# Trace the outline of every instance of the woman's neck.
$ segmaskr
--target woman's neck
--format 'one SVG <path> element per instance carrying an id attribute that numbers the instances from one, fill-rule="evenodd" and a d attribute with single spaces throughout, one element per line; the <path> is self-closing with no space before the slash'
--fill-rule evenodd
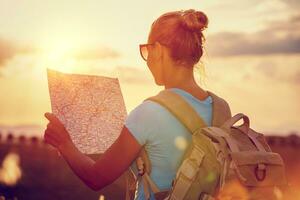
<path id="1" fill-rule="evenodd" d="M 173 88 L 177 88 L 182 89 L 187 91 L 191 89 L 192 88 L 194 88 L 199 87 L 195 81 L 193 77 L 192 79 L 183 80 L 185 79 L 183 79 L 179 81 L 167 83 L 165 85 L 165 89 Z"/>
<path id="2" fill-rule="evenodd" d="M 175 76 L 170 79 L 170 81 L 166 81 L 165 85 L 165 89 L 174 88 L 178 88 L 183 90 L 191 94 L 201 100 L 206 98 L 209 94 L 198 85 L 195 80 L 193 74 L 188 75 L 186 74 L 182 74 L 179 76 Z"/>
<path id="3" fill-rule="evenodd" d="M 194 78 L 193 70 L 187 68 L 182 66 L 178 66 L 174 67 L 173 65 L 171 72 L 170 70 L 167 74 L 168 75 L 164 77 L 164 81 L 165 89 L 172 88 L 179 88 L 184 90 L 188 90 L 190 88 L 194 88 L 198 86 Z"/>

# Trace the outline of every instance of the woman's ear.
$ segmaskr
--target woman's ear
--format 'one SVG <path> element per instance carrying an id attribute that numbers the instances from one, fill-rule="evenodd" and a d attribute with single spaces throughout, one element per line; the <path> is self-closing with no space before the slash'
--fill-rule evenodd
<path id="1" fill-rule="evenodd" d="M 163 49 L 162 45 L 158 42 L 157 41 L 153 44 L 156 44 L 154 45 L 156 50 L 155 51 L 157 60 L 158 59 L 162 59 L 163 57 Z"/>

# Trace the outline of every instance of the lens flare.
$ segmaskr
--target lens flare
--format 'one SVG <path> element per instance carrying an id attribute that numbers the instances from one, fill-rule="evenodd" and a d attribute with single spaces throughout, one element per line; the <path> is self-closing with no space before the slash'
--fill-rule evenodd
<path id="1" fill-rule="evenodd" d="M 179 136 L 175 138 L 174 142 L 176 147 L 180 150 L 185 150 L 188 144 L 188 143 L 186 139 L 180 136 Z"/>
<path id="2" fill-rule="evenodd" d="M 2 166 L 0 170 L 0 182 L 5 184 L 6 185 L 12 186 L 16 184 L 19 180 L 20 179 L 22 174 L 21 169 L 19 165 L 20 161 L 19 155 L 11 152 L 12 153 L 7 154 L 3 161 Z"/>

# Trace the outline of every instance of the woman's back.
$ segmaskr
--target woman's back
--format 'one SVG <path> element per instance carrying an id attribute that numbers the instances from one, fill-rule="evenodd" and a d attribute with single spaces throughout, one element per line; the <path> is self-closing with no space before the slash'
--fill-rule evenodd
<path id="1" fill-rule="evenodd" d="M 152 168 L 150 176 L 159 188 L 161 190 L 170 189 L 172 180 L 174 179 L 186 146 L 188 145 L 191 140 L 191 135 L 187 129 L 165 108 L 155 102 L 147 100 L 134 109 L 129 115 L 126 120 L 125 125 L 137 140 L 140 145 L 144 145 L 150 159 Z M 184 90 L 177 88 L 170 88 L 170 90 L 180 95 L 192 106 L 208 125 L 211 125 L 212 115 L 212 99 L 209 95 L 205 100 L 200 100 Z M 144 199 L 143 186 L 139 179 L 136 199 Z M 132 163 L 131 167 L 135 174 L 137 174 L 135 163 Z M 150 199 L 154 199 L 152 194 Z"/>
<path id="2" fill-rule="evenodd" d="M 150 176 L 161 190 L 165 190 L 170 189 L 172 180 L 174 179 L 185 149 L 187 145 L 191 140 L 191 135 L 188 131 L 167 109 L 156 103 L 149 100 L 145 101 L 132 111 L 126 120 L 125 125 L 122 129 L 118 138 L 102 156 L 96 162 L 86 156 L 76 149 L 67 131 L 60 121 L 55 116 L 47 114 L 46 117 L 52 122 L 47 125 L 45 133 L 45 137 L 49 143 L 58 148 L 71 167 L 82 180 L 94 190 L 99 190 L 111 183 L 123 173 L 131 166 L 136 173 L 137 171 L 133 160 L 138 159 L 141 151 L 145 147 L 151 163 L 152 169 Z M 156 85 L 162 86 L 179 94 L 190 104 L 203 119 L 209 127 L 212 122 L 212 96 L 208 96 L 198 85 L 195 80 L 194 73 L 194 67 L 200 60 L 203 54 L 203 44 L 205 40 L 203 32 L 208 26 L 208 17 L 201 11 L 197 11 L 192 9 L 164 13 L 152 23 L 147 43 L 139 45 L 140 54 L 153 76 Z M 137 199 L 144 199 L 142 184 L 138 184 L 138 188 Z M 198 93 L 188 93 L 193 87 Z M 150 199 L 154 199 L 152 194 Z"/>

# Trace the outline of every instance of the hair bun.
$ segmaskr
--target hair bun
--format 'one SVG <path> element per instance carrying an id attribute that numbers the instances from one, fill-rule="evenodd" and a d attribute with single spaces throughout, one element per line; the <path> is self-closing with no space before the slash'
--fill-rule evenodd
<path id="1" fill-rule="evenodd" d="M 208 21 L 207 15 L 200 11 L 196 11 L 193 9 L 188 9 L 190 10 L 181 11 L 181 13 L 183 24 L 186 28 L 192 31 L 203 31 L 206 27 L 207 29 Z"/>

